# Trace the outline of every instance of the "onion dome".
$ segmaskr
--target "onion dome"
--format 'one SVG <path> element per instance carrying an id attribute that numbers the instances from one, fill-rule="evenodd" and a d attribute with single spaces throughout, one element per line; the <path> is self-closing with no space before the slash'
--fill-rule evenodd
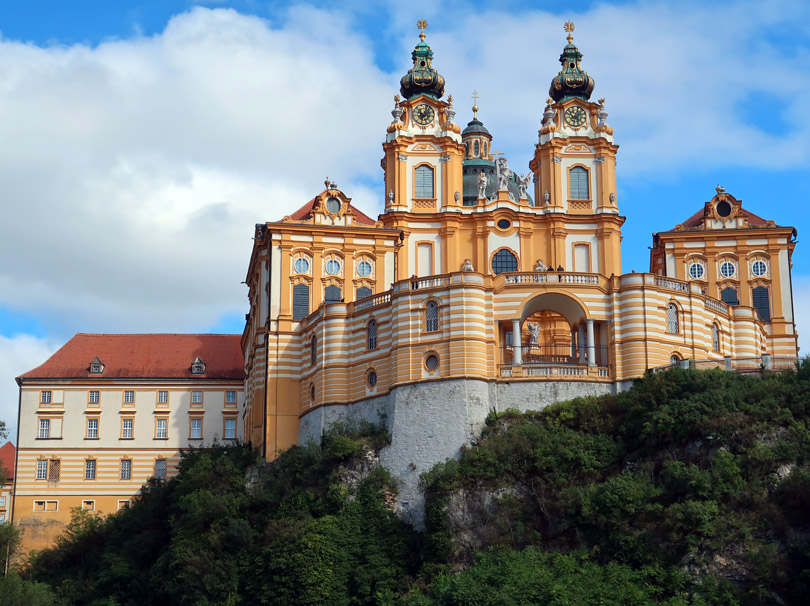
<path id="1" fill-rule="evenodd" d="M 415 48 L 412 54 L 414 65 L 401 80 L 400 92 L 407 101 L 423 94 L 439 100 L 444 92 L 445 80 L 432 66 L 433 52 L 425 42 L 425 35 L 424 30 L 427 26 L 427 21 L 421 20 L 417 23 L 420 30 L 420 42 Z"/>
<path id="2" fill-rule="evenodd" d="M 557 76 L 553 79 L 548 93 L 555 102 L 560 102 L 575 98 L 588 101 L 596 83 L 580 66 L 582 55 L 573 43 L 573 37 L 571 33 L 575 30 L 572 22 L 565 23 L 565 29 L 569 34 L 567 38 L 568 43 L 564 48 L 560 58 L 562 69 Z"/>

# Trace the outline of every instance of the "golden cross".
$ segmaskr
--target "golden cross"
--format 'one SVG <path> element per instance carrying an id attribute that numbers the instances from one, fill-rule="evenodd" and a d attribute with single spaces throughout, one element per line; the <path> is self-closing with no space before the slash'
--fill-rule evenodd
<path id="1" fill-rule="evenodd" d="M 428 26 L 428 22 L 424 19 L 420 19 L 417 23 L 417 27 L 420 29 L 420 33 L 423 33 L 424 31 Z"/>
<path id="2" fill-rule="evenodd" d="M 473 119 L 477 119 L 477 110 L 478 112 L 477 100 L 479 97 L 479 93 L 478 95 L 477 90 L 474 90 L 472 97 L 474 101 L 474 105 L 473 105 L 472 109 L 474 113 Z"/>

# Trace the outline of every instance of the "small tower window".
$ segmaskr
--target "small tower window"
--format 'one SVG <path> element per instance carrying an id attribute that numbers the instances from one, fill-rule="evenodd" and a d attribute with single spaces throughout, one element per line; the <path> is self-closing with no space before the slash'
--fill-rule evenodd
<path id="1" fill-rule="evenodd" d="M 671 334 L 679 334 L 679 327 L 678 308 L 674 303 L 670 303 L 667 307 L 667 332 Z"/>
<path id="2" fill-rule="evenodd" d="M 293 288 L 293 321 L 301 321 L 309 315 L 309 286 L 306 284 L 296 284 Z"/>
<path id="3" fill-rule="evenodd" d="M 428 301 L 425 314 L 425 330 L 428 332 L 437 331 L 439 328 L 439 319 L 438 306 L 436 301 Z"/>
<path id="4" fill-rule="evenodd" d="M 205 364 L 200 357 L 196 357 L 191 367 L 191 373 L 198 375 L 205 373 Z"/>
<path id="5" fill-rule="evenodd" d="M 480 154 L 479 153 L 480 151 L 479 142 L 477 139 L 474 143 L 474 155 L 475 157 L 479 157 Z"/>
<path id="6" fill-rule="evenodd" d="M 432 167 L 424 165 L 415 168 L 415 177 L 414 190 L 416 198 L 434 198 L 434 172 Z"/>
<path id="7" fill-rule="evenodd" d="M 483 145 L 483 152 L 482 157 L 486 158 L 488 154 L 488 146 L 487 142 L 484 142 Z"/>
<path id="8" fill-rule="evenodd" d="M 372 350 L 377 348 L 377 325 L 376 320 L 369 320 L 367 331 L 367 337 L 368 349 Z"/>
<path id="9" fill-rule="evenodd" d="M 569 171 L 570 183 L 570 198 L 577 200 L 590 200 L 588 176 L 588 171 L 582 167 L 574 167 Z"/>

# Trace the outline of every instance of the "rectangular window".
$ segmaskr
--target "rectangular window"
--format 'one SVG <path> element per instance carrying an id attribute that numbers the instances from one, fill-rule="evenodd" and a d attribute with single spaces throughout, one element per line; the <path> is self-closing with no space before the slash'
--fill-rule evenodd
<path id="1" fill-rule="evenodd" d="M 154 477 L 158 479 L 166 479 L 166 459 L 157 459 L 155 462 L 154 473 Z"/>
<path id="2" fill-rule="evenodd" d="M 157 398 L 158 403 L 168 403 L 168 391 L 164 390 L 160 390 L 159 392 L 158 390 L 158 400 Z"/>
<path id="3" fill-rule="evenodd" d="M 48 467 L 48 481 L 60 481 L 61 460 L 50 460 Z"/>
<path id="4" fill-rule="evenodd" d="M 224 421 L 224 439 L 236 439 L 236 419 L 232 418 L 226 418 Z"/>
<path id="5" fill-rule="evenodd" d="M 191 400 L 191 402 L 195 404 L 199 404 L 203 402 L 203 392 L 201 391 L 192 391 Z"/>
<path id="6" fill-rule="evenodd" d="M 237 400 L 236 399 L 236 391 L 226 391 L 225 394 L 225 402 L 231 404 L 235 404 Z"/>
<path id="7" fill-rule="evenodd" d="M 132 461 L 129 459 L 122 459 L 120 462 L 120 480 L 131 480 Z"/>
<path id="8" fill-rule="evenodd" d="M 87 459 L 85 462 L 85 480 L 96 480 L 96 460 L 91 459 Z"/>
<path id="9" fill-rule="evenodd" d="M 48 460 L 37 460 L 37 465 L 36 480 L 47 480 Z"/>
<path id="10" fill-rule="evenodd" d="M 93 500 L 83 500 L 82 502 L 82 506 L 81 506 L 83 510 L 92 511 L 96 510 L 95 509 L 95 501 Z"/>
<path id="11" fill-rule="evenodd" d="M 6 497 L 0 497 L 0 507 L 6 507 Z"/>
<path id="12" fill-rule="evenodd" d="M 58 501 L 54 500 L 50 500 L 45 502 L 46 504 L 45 511 L 58 511 Z"/>
<path id="13" fill-rule="evenodd" d="M 130 501 L 128 500 L 118 500 L 117 507 L 118 510 L 128 509 L 130 506 Z"/>
<path id="14" fill-rule="evenodd" d="M 41 397 L 40 402 L 44 404 L 51 403 L 51 391 L 42 391 L 41 393 Z"/>
<path id="15" fill-rule="evenodd" d="M 122 439 L 133 439 L 133 428 L 134 420 L 130 418 L 122 419 Z"/>
<path id="16" fill-rule="evenodd" d="M 98 428 L 99 420 L 96 418 L 88 418 L 87 421 L 87 439 L 98 439 Z"/>
<path id="17" fill-rule="evenodd" d="M 5 515 L 4 513 L 0 513 L 0 524 L 6 523 L 5 522 Z"/>
<path id="18" fill-rule="evenodd" d="M 167 419 L 163 418 L 158 418 L 160 419 L 156 419 L 156 428 L 155 437 L 158 439 L 167 439 Z"/>
<path id="19" fill-rule="evenodd" d="M 125 390 L 124 393 L 124 403 L 134 403 L 134 391 L 132 390 Z"/>
<path id="20" fill-rule="evenodd" d="M 416 168 L 414 174 L 414 198 L 434 198 L 434 170 L 429 166 L 423 165 Z"/>
<path id="21" fill-rule="evenodd" d="M 44 512 L 45 510 L 46 505 L 45 501 L 43 501 L 35 500 L 34 502 L 33 511 L 38 512 Z"/>
<path id="22" fill-rule="evenodd" d="M 99 402 L 99 391 L 97 390 L 93 390 L 89 391 L 89 403 L 94 404 L 100 403 Z"/>
<path id="23" fill-rule="evenodd" d="M 202 418 L 192 418 L 190 421 L 190 439 L 202 439 Z"/>
<path id="24" fill-rule="evenodd" d="M 293 321 L 301 321 L 309 315 L 309 286 L 306 284 L 300 284 L 300 283 L 293 286 Z"/>
<path id="25" fill-rule="evenodd" d="M 591 271 L 590 258 L 590 247 L 586 244 L 574 244 L 574 272 L 580 272 L 587 273 Z"/>
<path id="26" fill-rule="evenodd" d="M 422 277 L 433 275 L 433 247 L 431 243 L 417 243 L 417 276 Z"/>
<path id="27" fill-rule="evenodd" d="M 39 432 L 38 437 L 41 439 L 48 439 L 50 436 L 50 419 L 39 419 Z"/>

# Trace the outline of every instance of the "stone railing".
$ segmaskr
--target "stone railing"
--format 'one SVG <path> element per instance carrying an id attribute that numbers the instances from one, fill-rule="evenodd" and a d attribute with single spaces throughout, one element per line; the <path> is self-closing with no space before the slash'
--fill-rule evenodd
<path id="1" fill-rule="evenodd" d="M 511 273 L 502 274 L 506 284 L 523 284 L 546 283 L 579 284 L 592 284 L 596 285 L 600 282 L 598 274 L 574 273 L 549 271 L 547 272 Z"/>
<path id="2" fill-rule="evenodd" d="M 684 292 L 688 292 L 688 286 L 686 283 L 667 278 L 655 276 L 655 286 L 662 288 Z"/>
<path id="3" fill-rule="evenodd" d="M 708 297 L 704 300 L 706 308 L 725 314 L 728 314 L 728 306 L 714 299 Z"/>
<path id="4" fill-rule="evenodd" d="M 391 291 L 386 291 L 386 292 L 369 296 L 355 302 L 354 309 L 357 311 L 380 305 L 389 303 L 391 300 Z"/>

